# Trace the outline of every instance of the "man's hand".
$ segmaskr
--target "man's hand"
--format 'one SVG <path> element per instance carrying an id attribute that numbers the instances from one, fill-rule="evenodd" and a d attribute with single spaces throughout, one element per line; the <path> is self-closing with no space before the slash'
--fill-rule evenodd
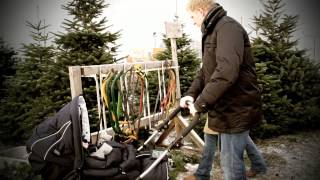
<path id="1" fill-rule="evenodd" d="M 184 96 L 186 97 L 182 97 L 180 100 L 180 107 L 185 108 L 187 108 L 189 104 L 193 104 L 194 100 L 194 98 L 190 96 Z"/>
<path id="2" fill-rule="evenodd" d="M 193 103 L 192 103 L 188 105 L 189 110 L 191 115 L 194 116 L 196 116 L 194 115 L 198 112 L 197 111 Z"/>

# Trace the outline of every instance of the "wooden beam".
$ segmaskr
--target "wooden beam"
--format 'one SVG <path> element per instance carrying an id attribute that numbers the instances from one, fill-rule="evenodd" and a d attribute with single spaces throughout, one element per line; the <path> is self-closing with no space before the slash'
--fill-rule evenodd
<path id="1" fill-rule="evenodd" d="M 180 128 L 185 129 L 189 124 L 186 119 L 179 115 L 171 121 L 170 120 L 168 129 L 163 132 L 162 133 L 158 139 L 156 143 L 157 144 L 163 143 L 162 142 L 163 140 L 167 138 L 167 137 L 174 128 L 175 126 L 179 126 L 179 130 L 180 129 L 177 133 L 176 131 L 177 134 L 181 134 L 181 130 Z M 201 150 L 203 149 L 204 143 L 202 139 L 199 136 L 193 129 L 189 134 L 188 137 L 194 142 L 197 147 Z M 140 127 L 147 126 L 149 122 L 149 117 L 142 117 L 140 121 Z M 158 113 L 151 116 L 152 120 L 153 121 L 157 121 L 161 120 L 159 115 Z M 104 130 L 110 135 L 114 135 L 114 133 L 111 127 Z M 91 135 L 92 139 L 95 140 L 97 135 L 97 132 L 93 132 Z M 137 128 L 137 121 L 135 125 Z"/>
<path id="2" fill-rule="evenodd" d="M 203 149 L 204 145 L 204 142 L 203 141 L 199 136 L 193 129 L 189 134 L 190 135 L 188 135 L 197 146 L 198 148 Z M 186 129 L 184 128 L 188 127 L 189 123 L 188 124 L 187 119 L 183 118 L 182 116 L 178 115 L 178 119 L 180 120 L 176 122 L 183 128 L 181 129 Z"/>
<path id="3" fill-rule="evenodd" d="M 179 115 L 177 117 L 172 120 L 169 124 L 169 127 L 161 134 L 156 143 L 157 144 L 161 144 L 163 140 L 167 138 L 170 133 L 174 128 L 175 126 L 176 134 L 177 134 L 176 137 L 178 137 L 182 132 L 189 124 L 186 119 Z M 189 134 L 188 136 L 195 144 L 200 150 L 203 150 L 204 144 L 203 140 L 200 137 L 193 129 Z"/>
<path id="4" fill-rule="evenodd" d="M 178 66 L 176 67 L 180 66 L 178 64 L 177 52 L 176 39 L 172 38 L 170 39 L 171 43 L 171 48 L 172 54 L 173 66 Z M 175 68 L 174 71 L 175 69 L 176 81 L 176 99 L 180 99 L 181 98 L 180 81 L 179 76 L 180 78 L 179 73 L 179 68 Z"/>
<path id="5" fill-rule="evenodd" d="M 72 98 L 73 98 L 81 94 L 82 94 L 82 88 L 81 75 L 81 71 L 80 66 L 72 66 L 70 67 L 69 68 L 69 76 L 70 84 L 71 94 Z"/>
<path id="6" fill-rule="evenodd" d="M 141 62 L 131 63 L 111 64 L 96 65 L 84 66 L 80 66 L 81 70 L 81 76 L 84 77 L 92 77 L 93 75 L 102 74 L 106 74 L 110 71 L 112 70 L 116 71 L 127 70 L 131 68 L 136 66 L 140 66 L 142 70 L 142 71 L 146 72 L 147 71 L 153 71 L 158 68 L 177 69 L 179 68 L 176 62 L 175 64 L 171 59 L 166 61 L 153 61 Z M 80 67 L 78 66 L 70 66 L 73 67 Z M 176 66 L 172 65 L 176 64 Z"/>
<path id="7" fill-rule="evenodd" d="M 172 122 L 169 122 L 168 129 L 167 129 L 164 131 L 162 133 L 155 143 L 155 144 L 160 145 L 163 141 L 164 140 L 166 139 L 175 126 L 175 125 L 174 121 L 170 121 Z"/>

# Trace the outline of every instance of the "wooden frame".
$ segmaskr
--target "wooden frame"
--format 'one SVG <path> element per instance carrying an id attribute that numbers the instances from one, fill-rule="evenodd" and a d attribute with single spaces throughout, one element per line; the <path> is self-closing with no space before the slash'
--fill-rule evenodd
<path id="1" fill-rule="evenodd" d="M 97 75 L 105 74 L 112 70 L 116 71 L 127 70 L 135 66 L 140 66 L 142 71 L 145 72 L 157 70 L 170 69 L 174 69 L 176 76 L 176 98 L 180 100 L 181 94 L 180 90 L 179 69 L 177 56 L 176 39 L 180 34 L 174 31 L 174 36 L 171 37 L 172 59 L 174 60 L 160 61 L 152 61 L 132 63 L 110 64 L 102 65 L 80 66 L 69 66 L 69 74 L 71 93 L 72 98 L 78 95 L 82 94 L 82 86 L 81 77 L 97 77 Z M 187 121 L 180 116 L 173 121 L 173 122 L 177 135 L 181 134 L 181 130 L 187 127 L 188 125 Z M 151 123 L 150 119 L 156 121 L 160 120 L 158 114 L 154 114 L 146 117 L 141 118 L 140 123 L 141 126 L 146 126 L 151 124 L 148 123 Z M 191 138 L 200 149 L 203 149 L 204 143 L 193 129 L 190 134 Z M 162 138 L 163 139 L 168 135 L 171 130 L 167 130 L 169 131 L 163 133 Z M 108 127 L 108 131 L 112 130 Z"/>

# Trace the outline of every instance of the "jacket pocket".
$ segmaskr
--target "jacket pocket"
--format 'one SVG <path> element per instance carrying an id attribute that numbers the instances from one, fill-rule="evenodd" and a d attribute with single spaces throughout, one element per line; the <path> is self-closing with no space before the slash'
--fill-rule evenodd
<path id="1" fill-rule="evenodd" d="M 215 55 L 215 50 L 217 46 L 217 44 L 216 43 L 208 42 L 204 44 L 204 55 L 206 55 L 206 54 L 210 56 L 213 55 Z"/>
<path id="2" fill-rule="evenodd" d="M 216 67 L 216 43 L 205 43 L 203 53 L 203 60 L 202 58 L 203 63 L 202 67 L 204 71 L 204 75 L 205 85 L 210 79 L 210 78 Z"/>
<path id="3" fill-rule="evenodd" d="M 227 122 L 224 120 L 224 116 L 218 112 L 214 110 L 212 110 L 208 112 L 208 127 L 213 130 L 219 130 L 217 131 L 225 129 L 226 125 Z"/>

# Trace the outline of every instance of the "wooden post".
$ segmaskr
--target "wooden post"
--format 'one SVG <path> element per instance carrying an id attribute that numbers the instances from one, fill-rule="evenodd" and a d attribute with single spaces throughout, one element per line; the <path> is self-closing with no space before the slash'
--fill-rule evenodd
<path id="1" fill-rule="evenodd" d="M 70 82 L 71 94 L 72 98 L 81 94 L 82 94 L 82 90 L 81 73 L 81 67 L 79 66 L 70 66 L 69 69 L 69 76 Z"/>
<path id="2" fill-rule="evenodd" d="M 179 66 L 178 62 L 177 53 L 177 49 L 176 40 L 175 38 L 171 38 L 170 40 L 171 42 L 172 58 L 173 62 L 173 66 L 177 67 Z M 179 68 L 175 68 L 174 71 L 175 69 L 176 79 L 176 99 L 180 99 L 181 97 L 180 83 L 179 76 L 180 78 L 179 73 Z"/>
<path id="3" fill-rule="evenodd" d="M 181 26 L 178 22 L 175 22 L 171 23 L 167 22 L 165 23 L 166 33 L 166 37 L 169 38 L 170 38 L 172 55 L 173 66 L 178 67 L 179 65 L 177 55 L 177 50 L 176 39 L 182 37 L 182 33 Z M 175 68 L 176 80 L 176 99 L 180 99 L 181 97 L 180 83 L 179 76 L 179 68 Z"/>
<path id="4" fill-rule="evenodd" d="M 170 23 L 166 22 L 165 24 L 166 28 L 166 35 L 169 39 L 170 38 L 171 45 L 172 57 L 173 65 L 178 67 L 177 49 L 176 40 L 177 38 L 182 37 L 182 32 L 180 26 L 177 22 Z M 179 68 L 177 68 L 175 69 L 176 79 L 176 98 L 178 101 L 181 97 L 180 82 L 179 77 Z M 181 127 L 179 122 L 178 124 L 178 120 L 175 121 L 175 128 L 177 135 L 180 135 L 181 133 L 182 128 Z"/>

